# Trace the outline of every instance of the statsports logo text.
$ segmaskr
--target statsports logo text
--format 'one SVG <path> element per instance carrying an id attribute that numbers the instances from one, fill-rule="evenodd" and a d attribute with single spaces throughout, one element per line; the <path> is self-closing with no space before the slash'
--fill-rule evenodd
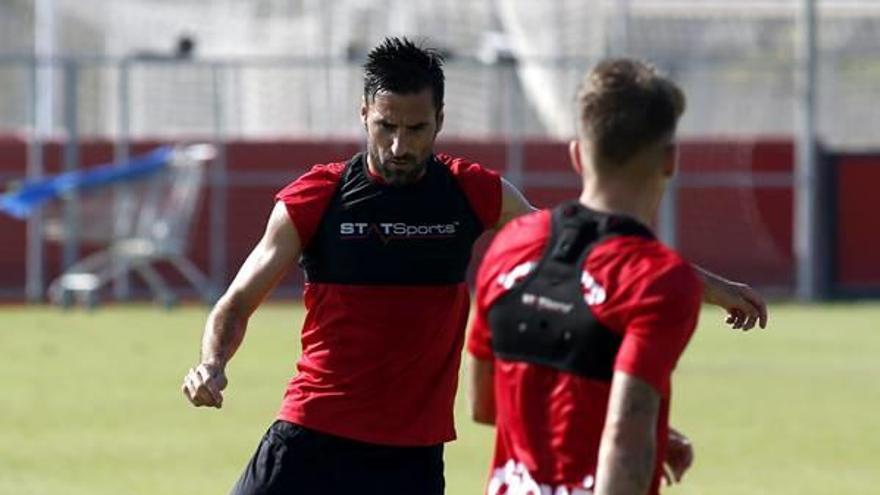
<path id="1" fill-rule="evenodd" d="M 445 224 L 411 224 L 403 222 L 381 222 L 377 223 L 359 222 L 341 222 L 339 230 L 340 236 L 344 239 L 353 239 L 366 238 L 373 234 L 384 242 L 396 239 L 428 239 L 447 238 L 456 236 L 458 222 Z"/>

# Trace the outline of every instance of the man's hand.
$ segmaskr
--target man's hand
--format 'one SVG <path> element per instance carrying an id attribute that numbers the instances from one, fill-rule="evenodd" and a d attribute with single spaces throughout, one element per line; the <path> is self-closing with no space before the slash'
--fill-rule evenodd
<path id="1" fill-rule="evenodd" d="M 704 286 L 704 302 L 718 306 L 724 309 L 728 315 L 726 322 L 734 329 L 740 329 L 747 331 L 753 328 L 757 322 L 761 328 L 765 328 L 768 320 L 767 306 L 762 296 L 746 284 L 730 281 L 704 270 L 698 268 L 698 272 L 702 275 Z"/>
<path id="2" fill-rule="evenodd" d="M 663 466 L 663 477 L 667 485 L 671 485 L 680 482 L 685 472 L 689 469 L 693 462 L 694 456 L 693 446 L 686 436 L 671 427 L 669 431 L 668 441 Z"/>
<path id="3" fill-rule="evenodd" d="M 222 407 L 223 397 L 222 392 L 227 385 L 227 379 L 224 370 L 220 367 L 203 363 L 194 368 L 190 369 L 184 379 L 182 387 L 182 392 L 195 407 L 206 406 L 220 408 Z"/>

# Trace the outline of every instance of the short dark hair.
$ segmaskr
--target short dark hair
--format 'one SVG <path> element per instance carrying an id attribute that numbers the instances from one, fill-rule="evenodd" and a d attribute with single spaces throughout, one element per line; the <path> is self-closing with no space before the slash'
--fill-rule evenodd
<path id="1" fill-rule="evenodd" d="M 379 91 L 402 94 L 416 93 L 426 88 L 431 88 L 436 109 L 440 111 L 443 107 L 445 80 L 442 66 L 443 58 L 438 50 L 417 45 L 406 38 L 388 37 L 369 52 L 364 68 L 364 96 L 367 102 L 371 102 Z"/>
<path id="2" fill-rule="evenodd" d="M 591 141 L 599 158 L 612 164 L 622 164 L 646 147 L 662 139 L 670 139 L 674 133 L 679 119 L 685 108 L 685 95 L 675 83 L 660 74 L 648 63 L 631 59 L 609 59 L 599 63 L 583 80 L 577 96 L 580 132 L 583 137 Z"/>

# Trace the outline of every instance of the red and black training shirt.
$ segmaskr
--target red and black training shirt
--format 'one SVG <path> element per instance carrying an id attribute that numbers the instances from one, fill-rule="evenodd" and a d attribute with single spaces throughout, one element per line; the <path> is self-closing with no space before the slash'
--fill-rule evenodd
<path id="1" fill-rule="evenodd" d="M 430 158 L 425 174 L 414 185 L 390 186 L 368 172 L 365 155 L 358 154 L 346 163 L 319 164 L 277 193 L 276 200 L 284 202 L 301 240 L 303 251 L 300 262 L 306 277 L 304 300 L 306 314 L 301 336 L 302 350 L 295 376 L 290 380 L 278 418 L 331 434 L 366 442 L 390 445 L 430 445 L 454 440 L 453 405 L 470 299 L 465 277 L 473 244 L 483 231 L 497 224 L 501 209 L 501 176 L 472 162 L 442 154 Z"/>
<path id="2" fill-rule="evenodd" d="M 494 361 L 494 390 L 496 401 L 496 449 L 487 492 L 495 494 L 553 491 L 562 487 L 566 493 L 588 493 L 594 482 L 598 450 L 605 417 L 613 371 L 622 371 L 650 383 L 663 397 L 657 428 L 657 464 L 651 493 L 657 493 L 668 431 L 670 376 L 695 327 L 703 288 L 692 267 L 632 218 L 595 212 L 573 203 L 552 211 L 544 210 L 516 219 L 499 232 L 483 259 L 477 278 L 476 315 L 466 347 L 477 359 Z M 581 217 L 584 223 L 566 240 L 556 219 L 562 210 Z M 555 257 L 565 261 L 564 250 L 581 241 L 584 247 L 579 258 L 569 258 L 573 276 L 546 261 Z M 555 321 L 563 321 L 579 317 L 575 331 L 557 331 Z M 569 278 L 573 281 L 568 295 L 556 296 Z M 591 229 L 590 239 L 577 239 L 581 232 Z M 524 286 L 540 288 L 525 291 Z"/>

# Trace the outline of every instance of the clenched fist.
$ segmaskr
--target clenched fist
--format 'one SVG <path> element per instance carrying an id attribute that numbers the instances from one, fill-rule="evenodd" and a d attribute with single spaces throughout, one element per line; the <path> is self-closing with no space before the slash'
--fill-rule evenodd
<path id="1" fill-rule="evenodd" d="M 223 397 L 222 392 L 227 385 L 227 379 L 223 368 L 209 364 L 201 363 L 196 367 L 190 369 L 184 378 L 182 386 L 182 391 L 189 401 L 196 407 L 205 406 L 218 408 L 222 407 Z"/>
<path id="2" fill-rule="evenodd" d="M 692 464 L 694 459 L 694 452 L 692 444 L 685 435 L 670 427 L 666 452 L 663 467 L 663 477 L 668 485 L 681 482 L 682 477 Z"/>

